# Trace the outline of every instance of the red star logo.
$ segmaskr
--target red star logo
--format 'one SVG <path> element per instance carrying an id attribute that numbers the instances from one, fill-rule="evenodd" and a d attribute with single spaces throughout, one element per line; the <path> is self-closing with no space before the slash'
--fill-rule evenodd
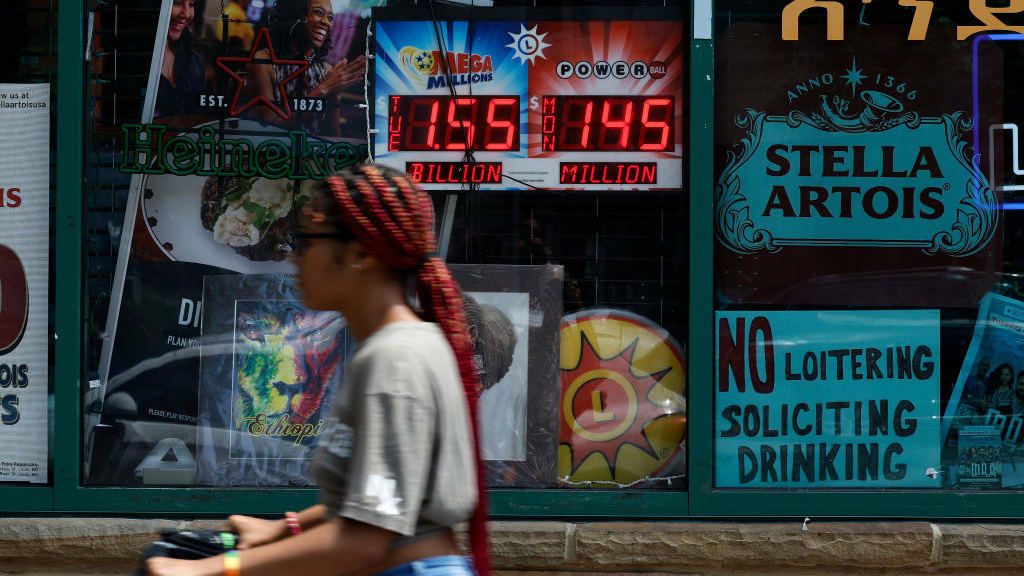
<path id="1" fill-rule="evenodd" d="M 645 426 L 653 421 L 667 416 L 663 407 L 649 400 L 650 393 L 672 369 L 668 368 L 652 374 L 639 374 L 634 371 L 633 360 L 638 341 L 632 342 L 612 357 L 604 358 L 599 355 L 585 334 L 581 333 L 581 350 L 577 366 L 562 370 L 563 383 L 567 386 L 563 409 L 574 420 L 574 426 L 565 418 L 561 418 L 562 438 L 572 437 L 572 472 L 595 451 L 604 457 L 614 478 L 619 449 L 626 444 L 632 444 L 656 458 L 660 457 L 653 450 L 646 436 Z"/>
<path id="2" fill-rule="evenodd" d="M 256 104 L 261 103 L 286 120 L 291 118 L 292 112 L 287 98 L 286 89 L 287 84 L 304 73 L 310 64 L 304 60 L 286 60 L 277 58 L 273 48 L 268 29 L 262 27 L 255 39 L 248 57 L 231 57 L 223 56 L 216 58 L 216 65 L 237 82 L 236 90 L 229 111 L 230 115 L 237 116 Z M 271 65 L 275 66 L 286 65 L 298 66 L 296 71 L 281 80 L 277 85 L 277 90 L 284 109 L 261 94 L 253 98 L 238 108 L 238 103 L 245 85 L 245 80 L 227 64 L 248 64 L 257 59 L 256 54 L 265 46 Z"/>

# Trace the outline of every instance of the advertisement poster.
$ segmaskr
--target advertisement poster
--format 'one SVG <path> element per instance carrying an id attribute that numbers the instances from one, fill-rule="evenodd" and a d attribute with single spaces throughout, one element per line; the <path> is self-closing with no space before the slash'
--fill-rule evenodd
<path id="1" fill-rule="evenodd" d="M 937 470 L 940 466 L 939 395 L 940 358 L 938 310 L 852 311 L 724 312 L 716 313 L 715 486 L 719 488 L 940 488 Z"/>
<path id="2" fill-rule="evenodd" d="M 0 129 L 5 135 L 0 144 L 0 259 L 0 447 L 0 482 L 46 483 L 48 479 L 48 391 L 49 337 L 48 308 L 49 297 L 50 149 L 50 84 L 0 84 Z"/>
<path id="3" fill-rule="evenodd" d="M 477 351 L 475 361 L 483 389 L 479 406 L 482 457 L 485 462 L 488 485 L 492 487 L 548 487 L 555 483 L 559 383 L 558 374 L 558 328 L 562 313 L 563 268 L 555 265 L 524 266 L 469 264 L 450 264 L 449 268 L 463 291 L 467 318 Z"/>
<path id="4" fill-rule="evenodd" d="M 292 277 L 272 275 L 207 276 L 204 285 L 204 304 L 199 395 L 197 484 L 207 486 L 311 486 L 306 470 L 312 451 L 323 432 L 329 406 L 343 374 L 343 365 L 348 353 L 343 320 L 337 313 L 307 310 L 302 304 Z"/>
<path id="5" fill-rule="evenodd" d="M 374 157 L 377 162 L 408 172 L 428 188 L 452 188 L 446 178 L 432 177 L 431 170 L 466 161 L 467 147 L 482 166 L 500 166 L 500 172 L 484 186 L 511 190 L 519 185 L 504 176 L 523 177 L 511 165 L 517 159 L 525 160 L 528 65 L 509 44 L 520 29 L 519 22 L 497 21 L 458 21 L 442 23 L 438 31 L 431 21 L 381 21 L 375 23 L 374 103 L 375 126 L 386 130 L 378 130 L 374 140 Z M 406 105 L 401 95 L 439 96 L 439 101 L 413 100 Z M 424 168 L 409 165 L 428 157 L 433 161 Z M 466 97 L 465 104 L 459 105 L 454 96 Z M 441 34 L 444 49 L 440 46 L 437 34 Z M 480 99 L 486 97 L 486 103 L 482 108 Z"/>
<path id="6" fill-rule="evenodd" d="M 435 25 L 429 21 L 383 20 L 376 21 L 376 59 L 374 66 L 375 159 L 380 162 L 408 172 L 427 188 L 443 190 L 471 184 L 481 189 L 516 190 L 527 188 L 595 190 L 679 189 L 683 187 L 684 99 L 685 56 L 682 29 L 676 20 L 511 20 L 449 21 Z"/>
<path id="7" fill-rule="evenodd" d="M 942 420 L 942 431 L 945 449 L 944 460 L 955 473 L 964 448 L 957 443 L 964 439 L 963 430 L 982 426 L 993 427 L 1001 444 L 998 459 L 1002 464 L 1002 481 L 1004 487 L 1024 484 L 1024 302 L 989 292 L 981 302 L 973 336 Z M 964 479 L 952 473 L 946 482 L 953 486 L 964 486 Z"/>
<path id="8" fill-rule="evenodd" d="M 958 438 L 957 461 L 957 476 L 960 488 L 968 489 L 995 488 L 1001 487 L 1001 442 L 999 429 L 994 426 L 966 426 L 959 429 Z"/>
<path id="9" fill-rule="evenodd" d="M 589 309 L 566 316 L 562 321 L 560 361 L 562 387 L 558 460 L 559 478 L 563 485 L 574 487 L 669 487 L 686 485 L 680 481 L 686 474 L 687 373 L 684 350 L 665 329 L 648 319 L 626 311 L 610 309 Z"/>
<path id="10" fill-rule="evenodd" d="M 647 21 L 546 21 L 529 23 L 551 44 L 543 59 L 532 60 L 529 75 L 530 114 L 529 119 L 529 152 L 534 164 L 558 172 L 560 184 L 587 189 L 598 183 L 605 188 L 611 186 L 684 189 L 685 112 L 689 107 L 682 90 L 687 72 L 683 33 L 686 28 L 676 20 Z M 613 96 L 628 96 L 632 98 L 618 102 Z"/>
<path id="11" fill-rule="evenodd" d="M 484 388 L 481 400 L 481 420 L 488 424 L 483 430 L 482 458 L 488 460 L 526 461 L 527 405 L 526 407 L 529 360 L 529 294 L 524 292 L 514 293 L 486 292 L 465 292 L 467 316 L 477 335 L 484 331 L 492 337 L 478 340 L 477 355 L 481 360 L 480 364 Z"/>
<path id="12" fill-rule="evenodd" d="M 195 457 L 200 329 L 203 313 L 203 279 L 213 274 L 289 274 L 290 237 L 297 209 L 309 198 L 309 184 L 367 157 L 364 85 L 368 3 L 289 0 L 251 3 L 245 11 L 236 3 L 192 3 L 163 0 L 159 17 L 142 118 L 121 120 L 118 170 L 132 177 L 99 370 L 102 411 L 97 424 L 86 431 L 85 483 L 97 485 L 135 485 L 147 483 L 142 463 Z"/>
<path id="13" fill-rule="evenodd" d="M 936 27 L 926 42 L 905 42 L 906 29 L 882 22 L 863 28 L 840 49 L 813 34 L 800 41 L 800 50 L 807 58 L 792 59 L 793 44 L 779 39 L 777 24 L 737 22 L 718 38 L 718 56 L 731 64 L 716 73 L 716 255 L 719 299 L 730 303 L 822 306 L 974 307 L 1002 267 L 1003 219 L 1000 196 L 984 174 L 994 151 L 976 134 L 1002 115 L 1002 60 L 999 48 L 956 41 L 953 30 Z M 972 83 L 985 85 L 985 99 L 975 100 Z M 900 58 L 893 58 L 891 46 L 901 44 Z M 988 65 L 978 69 L 979 57 Z"/>

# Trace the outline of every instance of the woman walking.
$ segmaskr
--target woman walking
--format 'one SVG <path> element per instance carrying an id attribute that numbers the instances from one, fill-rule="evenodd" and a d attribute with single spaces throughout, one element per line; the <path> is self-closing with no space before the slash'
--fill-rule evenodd
<path id="1" fill-rule="evenodd" d="M 387 576 L 490 576 L 486 545 L 485 504 L 475 425 L 476 402 L 480 392 L 460 291 L 442 260 L 436 255 L 431 200 L 404 175 L 381 166 L 364 165 L 331 177 L 303 210 L 295 253 L 298 284 L 308 308 L 339 311 L 346 319 L 349 332 L 360 344 L 346 371 L 346 379 L 335 400 L 332 415 L 310 468 L 321 490 L 321 504 L 276 522 L 234 515 L 228 522 L 238 531 L 240 552 L 192 562 L 155 557 L 146 563 L 151 575 L 287 574 L 320 575 L 377 574 Z M 473 563 L 459 556 L 452 527 L 470 518 Z M 414 283 L 420 310 L 411 306 L 407 287 Z"/>

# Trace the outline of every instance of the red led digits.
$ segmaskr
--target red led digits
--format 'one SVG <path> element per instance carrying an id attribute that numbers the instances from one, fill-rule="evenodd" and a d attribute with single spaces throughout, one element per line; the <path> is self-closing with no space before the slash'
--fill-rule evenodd
<path id="1" fill-rule="evenodd" d="M 408 150 L 431 150 L 439 148 L 435 141 L 440 103 L 437 99 L 413 98 L 408 106 L 407 112 L 408 118 L 403 149 Z M 426 114 L 422 113 L 425 108 Z"/>
<path id="2" fill-rule="evenodd" d="M 672 150 L 675 145 L 675 100 L 668 96 L 543 96 L 541 112 L 541 150 L 545 152 L 572 151 L 618 152 L 625 151 L 655 152 Z M 506 151 L 519 149 L 520 137 L 520 102 L 517 96 L 432 97 L 428 96 L 391 96 L 388 111 L 388 150 L 393 151 Z"/>
<path id="3" fill-rule="evenodd" d="M 389 151 L 462 151 L 468 149 L 494 151 L 507 151 L 519 148 L 519 97 L 491 96 L 467 97 L 442 97 L 392 96 L 388 119 L 389 141 Z"/>
<path id="4" fill-rule="evenodd" d="M 594 103 L 592 99 L 571 97 L 566 99 L 562 109 L 562 125 L 558 135 L 557 149 L 570 151 L 581 150 L 588 150 L 591 144 L 590 140 L 591 124 L 593 117 Z"/>
<path id="5" fill-rule="evenodd" d="M 598 96 L 594 97 L 563 96 L 545 96 L 543 100 L 542 133 L 542 151 L 667 151 L 673 148 L 674 102 L 671 97 Z"/>
<path id="6" fill-rule="evenodd" d="M 602 109 L 601 125 L 598 139 L 600 147 L 610 147 L 614 149 L 626 149 L 630 133 L 630 129 L 633 118 L 633 104 L 632 100 L 608 99 L 603 102 Z M 618 137 L 609 141 L 608 136 L 615 136 L 617 131 Z M 623 110 L 616 114 L 613 109 Z M 617 119 L 613 119 L 614 114 L 621 117 Z"/>
<path id="7" fill-rule="evenodd" d="M 448 128 L 445 132 L 443 148 L 447 150 L 465 150 L 474 143 L 475 129 L 474 123 L 478 106 L 476 98 L 456 98 L 449 101 L 447 114 Z"/>
<path id="8" fill-rule="evenodd" d="M 493 98 L 487 106 L 486 126 L 484 132 L 484 150 L 511 150 L 516 132 L 516 117 L 518 113 L 518 104 L 515 98 Z M 503 118 L 499 120 L 499 108 L 503 110 L 500 114 Z"/>
<path id="9" fill-rule="evenodd" d="M 656 98 L 645 100 L 641 115 L 641 127 L 639 139 L 641 151 L 653 151 L 666 150 L 669 146 L 671 131 L 670 121 L 674 112 L 671 98 Z M 652 111 L 654 116 L 661 119 L 652 118 Z"/>

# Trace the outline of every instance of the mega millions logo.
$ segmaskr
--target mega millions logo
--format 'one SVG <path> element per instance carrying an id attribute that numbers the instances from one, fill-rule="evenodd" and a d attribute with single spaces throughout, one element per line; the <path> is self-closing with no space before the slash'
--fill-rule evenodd
<path id="1" fill-rule="evenodd" d="M 453 86 L 476 84 L 493 81 L 493 60 L 490 55 L 471 54 L 459 52 L 445 52 L 423 49 L 413 46 L 404 46 L 399 53 L 399 61 L 405 75 L 416 84 L 427 89 L 446 88 Z"/>
<path id="2" fill-rule="evenodd" d="M 684 358 L 679 347 L 663 329 L 646 319 L 626 312 L 611 310 L 590 310 L 565 317 L 561 330 L 562 399 L 558 456 L 559 477 L 571 483 L 586 482 L 626 485 L 648 478 L 656 478 L 674 460 L 685 437 L 686 421 L 686 378 Z"/>
<path id="3" fill-rule="evenodd" d="M 974 161 L 974 152 L 967 142 L 976 120 L 962 112 L 925 116 L 914 110 L 920 95 L 917 87 L 880 69 L 861 68 L 855 59 L 842 73 L 827 72 L 794 83 L 786 92 L 790 110 L 777 116 L 751 108 L 736 116 L 735 124 L 747 133 L 728 156 L 728 162 L 716 187 L 716 231 L 722 244 L 737 253 L 776 252 L 787 246 L 863 246 L 922 249 L 929 255 L 969 256 L 984 248 L 995 235 L 999 219 L 998 199 Z"/>

